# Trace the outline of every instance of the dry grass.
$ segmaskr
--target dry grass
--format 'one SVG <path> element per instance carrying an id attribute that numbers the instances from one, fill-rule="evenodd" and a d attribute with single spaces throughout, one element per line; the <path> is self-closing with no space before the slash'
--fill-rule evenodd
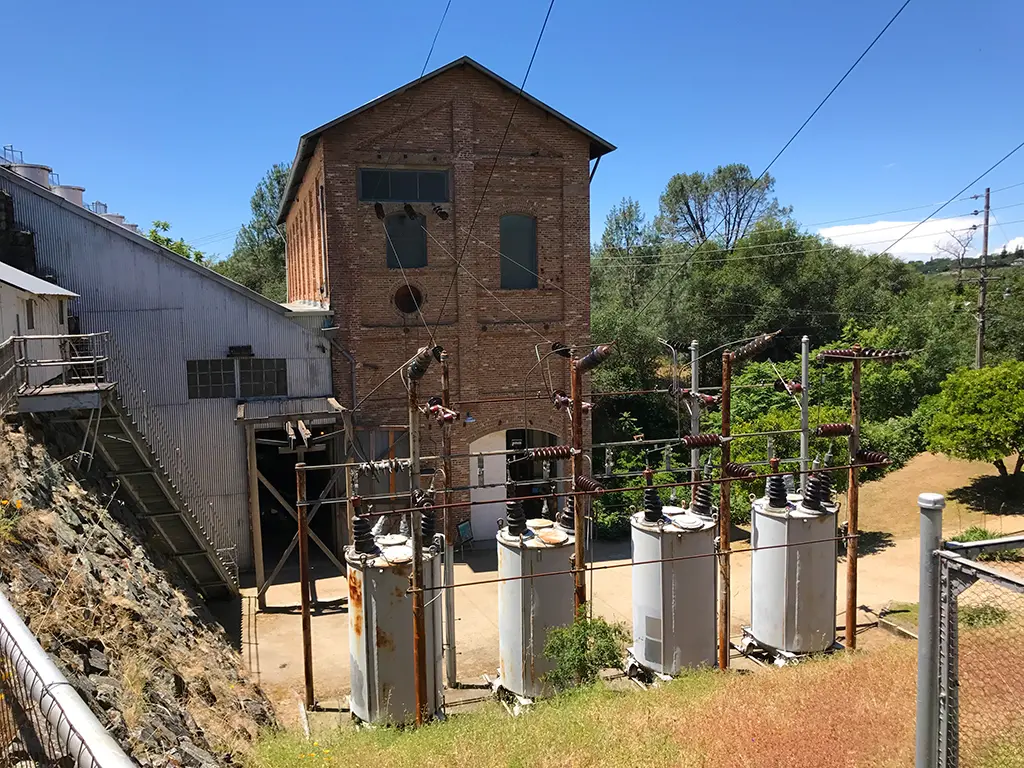
<path id="1" fill-rule="evenodd" d="M 119 705 L 122 716 L 130 733 L 135 733 L 139 730 L 148 707 L 146 692 L 146 688 L 151 676 L 152 671 L 146 659 L 138 655 L 127 655 L 122 658 L 120 663 L 121 673 L 120 677 L 121 687 Z"/>
<path id="2" fill-rule="evenodd" d="M 911 643 L 895 643 L 875 652 L 810 662 L 792 668 L 742 676 L 703 672 L 652 691 L 617 693 L 601 690 L 589 691 L 537 707 L 531 714 L 512 721 L 496 707 L 413 732 L 340 730 L 312 746 L 293 735 L 273 737 L 262 744 L 253 762 L 260 768 L 295 765 L 307 760 L 325 765 L 366 766 L 439 766 L 468 764 L 476 768 L 491 766 L 707 766 L 877 766 L 913 764 L 913 742 L 915 649 Z"/>

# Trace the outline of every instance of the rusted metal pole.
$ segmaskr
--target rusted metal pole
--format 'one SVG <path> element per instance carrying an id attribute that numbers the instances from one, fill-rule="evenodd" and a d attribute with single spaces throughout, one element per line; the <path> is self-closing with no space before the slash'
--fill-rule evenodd
<path id="1" fill-rule="evenodd" d="M 305 462 L 300 462 L 295 465 L 297 498 L 296 507 L 298 522 L 298 539 L 300 583 L 301 620 L 305 698 L 305 706 L 308 711 L 315 706 L 314 691 L 311 627 L 309 552 L 308 543 L 309 533 L 306 500 L 307 502 Z"/>
<path id="2" fill-rule="evenodd" d="M 582 456 L 583 443 L 582 374 L 577 359 L 573 358 L 570 362 L 570 396 L 572 403 L 571 442 L 573 450 L 570 461 L 572 481 L 575 539 L 574 557 L 575 581 L 575 592 L 574 605 L 577 614 L 586 601 L 586 581 L 584 568 L 586 555 L 585 548 L 585 529 L 586 521 L 584 505 L 584 495 L 579 492 L 577 479 L 583 474 L 585 463 Z"/>
<path id="3" fill-rule="evenodd" d="M 418 496 L 420 483 L 420 414 L 417 398 L 417 380 L 409 376 L 408 385 L 410 468 L 410 530 L 413 547 L 413 561 L 411 590 L 413 621 L 414 670 L 416 699 L 416 725 L 422 725 L 427 715 L 426 657 L 423 576 L 423 545 L 421 515 Z"/>
<path id="4" fill-rule="evenodd" d="M 726 442 L 721 445 L 722 459 L 722 470 L 720 486 L 719 521 L 719 577 L 718 628 L 718 666 L 722 671 L 729 668 L 729 659 L 731 567 L 730 558 L 730 525 L 731 521 L 730 500 L 731 485 L 725 473 L 724 467 L 731 459 L 731 442 Z M 731 374 L 733 354 L 727 350 L 722 357 L 721 422 L 721 433 L 723 437 L 729 437 L 731 426 Z"/>
<path id="5" fill-rule="evenodd" d="M 445 597 L 445 658 L 447 686 L 453 689 L 457 687 L 457 666 L 455 636 L 455 590 L 447 590 Z M 452 423 L 444 422 L 441 426 L 441 445 L 443 478 L 443 503 L 450 504 L 452 498 L 453 472 L 451 455 L 452 435 L 451 437 Z M 443 527 L 445 538 L 445 564 L 446 584 L 450 581 L 454 573 L 454 548 L 457 528 L 451 507 L 445 506 L 443 513 Z M 443 407 L 451 408 L 449 359 L 446 352 L 441 353 L 441 394 Z"/>
<path id="6" fill-rule="evenodd" d="M 845 623 L 846 627 L 846 647 L 851 650 L 856 649 L 857 609 L 857 579 L 859 483 L 859 469 L 856 465 L 856 456 L 859 448 L 861 371 L 862 362 L 859 357 L 860 345 L 855 343 L 854 348 L 857 354 L 852 361 L 851 423 L 854 429 L 849 437 L 850 468 L 847 505 L 848 513 L 847 567 L 847 589 Z"/>

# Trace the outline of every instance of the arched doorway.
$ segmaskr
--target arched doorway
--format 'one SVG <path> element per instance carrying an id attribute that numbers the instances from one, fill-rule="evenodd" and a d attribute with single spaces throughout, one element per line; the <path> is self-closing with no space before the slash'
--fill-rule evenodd
<path id="1" fill-rule="evenodd" d="M 541 495 L 547 491 L 542 481 L 546 463 L 549 477 L 559 477 L 561 462 L 519 459 L 514 455 L 470 456 L 469 475 L 471 491 L 471 520 L 474 540 L 482 544 L 494 540 L 497 530 L 497 521 L 505 516 L 505 481 L 510 478 L 518 483 L 519 496 Z M 476 454 L 512 450 L 516 451 L 557 444 L 557 436 L 543 430 L 497 430 L 470 443 L 470 452 Z M 527 518 L 540 516 L 543 502 L 539 499 L 525 502 Z"/>

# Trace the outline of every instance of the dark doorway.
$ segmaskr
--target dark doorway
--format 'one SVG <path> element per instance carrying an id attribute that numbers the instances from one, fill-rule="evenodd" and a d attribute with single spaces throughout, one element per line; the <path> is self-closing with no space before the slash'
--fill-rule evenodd
<path id="1" fill-rule="evenodd" d="M 297 497 L 295 465 L 301 460 L 308 465 L 323 465 L 331 462 L 330 440 L 320 444 L 314 443 L 308 450 L 301 442 L 292 447 L 283 428 L 256 431 L 257 469 L 294 511 Z M 298 528 L 296 520 L 269 488 L 259 482 L 259 499 L 264 561 L 268 576 L 274 569 L 296 535 Z M 310 522 L 310 531 L 321 539 L 328 547 L 332 547 L 335 540 L 334 526 L 336 515 L 333 505 L 323 505 L 313 515 Z M 331 477 L 331 470 L 307 471 L 307 499 L 312 500 L 318 499 Z M 277 581 L 290 581 L 298 571 L 298 551 L 296 547 L 291 553 Z M 328 562 L 320 548 L 311 542 L 309 549 L 311 563 Z M 312 428 L 313 440 L 327 430 Z"/>

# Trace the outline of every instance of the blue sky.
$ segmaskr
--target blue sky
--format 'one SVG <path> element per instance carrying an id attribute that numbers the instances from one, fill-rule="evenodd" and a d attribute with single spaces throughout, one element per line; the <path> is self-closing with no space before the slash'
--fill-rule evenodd
<path id="1" fill-rule="evenodd" d="M 247 220 L 250 192 L 271 163 L 292 159 L 300 134 L 418 76 L 445 2 L 289 2 L 63 3 L 17 3 L 3 14 L 7 94 L 0 111 L 0 142 L 23 150 L 26 161 L 52 165 L 64 183 L 86 186 L 86 200 L 98 199 L 142 226 L 157 218 L 171 221 L 173 234 L 221 255 L 230 253 L 234 229 Z M 818 0 L 728 0 L 712 3 L 557 0 L 526 90 L 620 147 L 603 160 L 592 187 L 592 238 L 598 238 L 608 209 L 623 196 L 634 196 L 651 216 L 670 175 L 741 161 L 758 173 L 896 10 L 900 0 L 825 3 Z M 915 0 L 773 168 L 779 197 L 805 225 L 944 201 L 1024 138 L 1024 80 L 1020 61 L 1024 6 L 1019 0 Z M 429 68 L 468 54 L 515 83 L 520 83 L 548 3 L 544 0 L 492 3 L 453 0 Z M 930 211 L 925 209 L 856 220 L 857 230 L 825 231 L 852 245 L 894 238 Z M 994 194 L 993 249 L 1024 232 L 1024 185 Z M 924 228 L 903 244 L 903 256 L 928 255 L 945 229 L 966 226 L 979 219 L 970 216 Z M 1024 181 L 1024 149 L 985 179 L 993 189 Z M 942 216 L 967 214 L 972 203 L 952 204 Z"/>

